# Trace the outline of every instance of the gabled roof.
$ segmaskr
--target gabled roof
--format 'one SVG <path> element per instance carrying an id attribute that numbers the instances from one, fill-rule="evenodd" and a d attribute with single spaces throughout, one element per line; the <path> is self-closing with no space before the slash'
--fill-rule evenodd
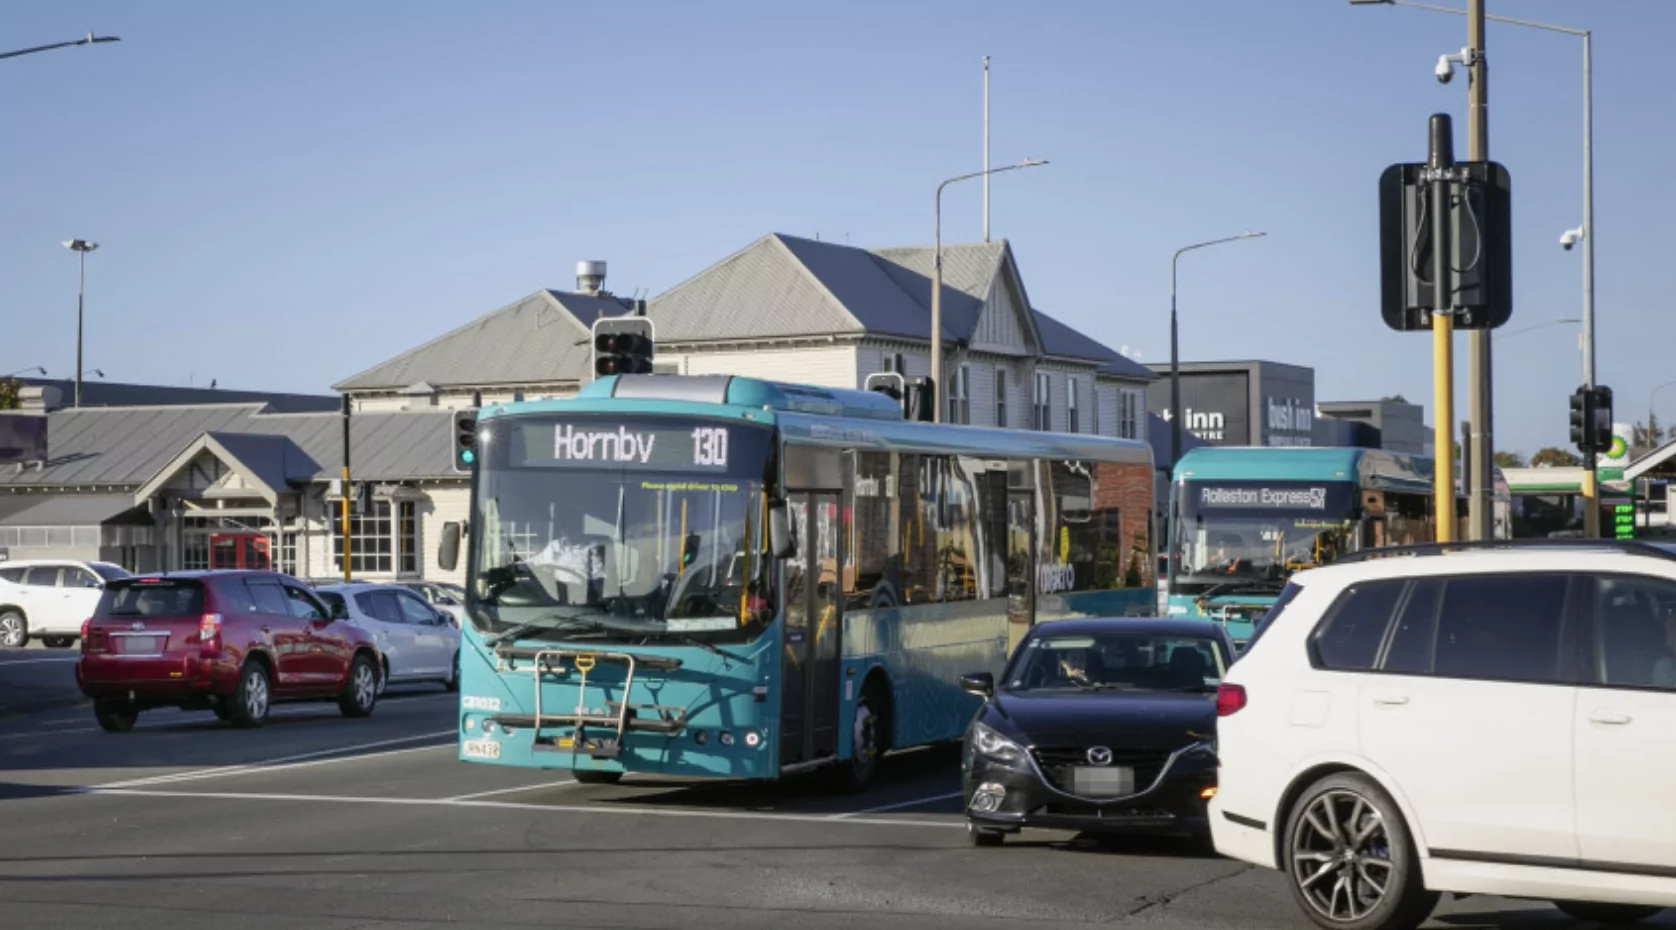
<path id="1" fill-rule="evenodd" d="M 320 466 L 302 452 L 288 436 L 226 432 L 204 433 L 173 457 L 135 493 L 134 504 L 138 506 L 153 495 L 192 463 L 202 452 L 209 451 L 270 503 L 277 503 L 279 494 L 291 490 L 293 484 L 305 483 L 320 471 Z"/>
<path id="2" fill-rule="evenodd" d="M 136 488 L 150 481 L 194 444 L 214 445 L 231 467 L 237 459 L 252 478 L 277 490 L 335 475 L 342 455 L 342 422 L 339 413 L 279 414 L 255 404 L 211 407 L 150 407 L 65 409 L 48 414 L 48 460 L 42 469 L 0 467 L 0 493 L 9 488 L 96 486 Z M 377 482 L 452 476 L 449 410 L 432 409 L 423 411 L 355 414 L 351 419 L 353 477 Z"/>
<path id="3" fill-rule="evenodd" d="M 1636 480 L 1676 458 L 1676 437 L 1661 446 L 1644 454 L 1629 465 L 1624 472 L 1625 480 Z"/>
<path id="4" fill-rule="evenodd" d="M 590 327 L 597 317 L 621 315 L 629 311 L 614 298 L 547 290 L 542 290 L 464 325 L 422 345 L 334 385 L 337 391 L 403 390 L 422 382 L 437 386 L 472 386 L 586 381 L 591 356 Z"/>
<path id="5" fill-rule="evenodd" d="M 1157 380 L 1159 376 L 1145 366 L 1126 357 L 1041 311 L 1033 310 L 1045 354 L 1051 357 L 1098 360 L 1104 362 L 1098 373 L 1147 382 Z"/>

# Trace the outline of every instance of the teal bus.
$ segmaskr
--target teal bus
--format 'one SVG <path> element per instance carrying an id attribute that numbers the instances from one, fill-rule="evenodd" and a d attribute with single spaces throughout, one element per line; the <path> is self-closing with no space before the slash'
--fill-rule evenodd
<path id="1" fill-rule="evenodd" d="M 883 752 L 959 740 L 978 703 L 957 686 L 965 672 L 999 671 L 1012 645 L 1035 622 L 1074 616 L 1153 613 L 1152 453 L 1145 443 L 1091 436 L 935 424 L 906 419 L 899 402 L 878 391 L 833 390 L 736 377 L 656 375 L 602 377 L 571 398 L 494 405 L 479 411 L 466 549 L 466 610 L 461 657 L 460 758 L 468 762 L 572 771 L 582 783 L 611 783 L 631 772 L 680 778 L 776 779 L 789 773 L 825 768 L 845 790 L 867 785 Z M 443 565 L 458 557 L 459 540 L 444 537 Z"/>
<path id="2" fill-rule="evenodd" d="M 1199 447 L 1183 455 L 1172 473 L 1168 524 L 1166 616 L 1211 617 L 1223 621 L 1236 645 L 1242 647 L 1294 571 L 1332 562 L 1337 555 L 1364 548 L 1436 541 L 1432 459 L 1365 448 L 1337 447 Z"/>

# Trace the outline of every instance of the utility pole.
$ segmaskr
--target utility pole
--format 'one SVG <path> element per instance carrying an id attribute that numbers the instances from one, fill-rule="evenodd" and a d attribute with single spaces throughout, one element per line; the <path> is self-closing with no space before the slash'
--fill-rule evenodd
<path id="1" fill-rule="evenodd" d="M 342 569 L 345 583 L 351 583 L 351 511 L 350 498 L 352 493 L 350 456 L 351 444 L 351 423 L 352 399 L 347 393 L 342 396 L 341 412 L 342 426 L 342 478 L 341 499 Z"/>
<path id="2" fill-rule="evenodd" d="M 1593 282 L 1595 233 L 1592 211 L 1592 87 L 1591 36 L 1589 32 L 1583 32 L 1584 138 L 1583 170 L 1584 206 L 1584 246 L 1583 279 L 1584 301 L 1584 378 L 1586 386 L 1592 390 L 1596 387 L 1594 326 L 1594 286 Z M 1601 536 L 1596 454 L 1590 452 L 1586 459 L 1583 487 L 1585 510 L 1585 534 L 1592 539 Z"/>
<path id="3" fill-rule="evenodd" d="M 983 179 L 983 241 L 987 244 L 990 240 L 990 161 L 989 90 L 989 56 L 985 56 L 983 60 Z"/>
<path id="4" fill-rule="evenodd" d="M 1492 329 L 1473 329 L 1469 335 L 1469 367 L 1468 400 L 1471 442 L 1468 447 L 1469 461 L 1463 458 L 1464 484 L 1469 495 L 1468 539 L 1491 539 L 1494 533 L 1493 440 L 1493 388 Z M 1468 161 L 1487 162 L 1487 67 L 1484 54 L 1485 40 L 1485 0 L 1468 0 L 1467 16 L 1469 60 Z"/>

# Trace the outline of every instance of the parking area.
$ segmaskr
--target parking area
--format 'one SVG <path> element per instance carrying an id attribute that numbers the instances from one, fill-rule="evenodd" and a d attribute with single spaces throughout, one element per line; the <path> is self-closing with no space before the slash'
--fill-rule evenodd
<path id="1" fill-rule="evenodd" d="M 996 850 L 969 847 L 956 800 L 958 759 L 946 749 L 890 757 L 879 786 L 862 797 L 832 796 L 813 776 L 770 785 L 677 783 L 631 778 L 616 786 L 578 785 L 564 773 L 483 767 L 455 761 L 456 695 L 420 688 L 391 692 L 369 720 L 345 720 L 331 705 L 282 706 L 263 730 L 236 731 L 205 713 L 153 712 L 127 735 L 100 733 L 83 707 L 19 715 L 0 721 L 0 899 L 7 925 L 148 928 L 219 920 L 243 927 L 569 926 L 574 927 L 901 927 L 1081 927 L 1121 922 L 1154 927 L 1302 927 L 1280 878 L 1213 856 L 1201 843 L 1161 840 L 1106 841 L 1049 832 L 1027 834 Z M 1548 908 L 1489 898 L 1445 903 L 1433 927 L 1543 927 L 1569 924 Z"/>

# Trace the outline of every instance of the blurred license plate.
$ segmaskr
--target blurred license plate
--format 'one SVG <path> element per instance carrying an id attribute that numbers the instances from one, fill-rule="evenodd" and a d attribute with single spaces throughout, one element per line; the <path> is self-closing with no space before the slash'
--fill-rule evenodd
<path id="1" fill-rule="evenodd" d="M 159 655 L 162 651 L 165 637 L 161 635 L 129 635 L 114 637 L 117 654 L 132 655 Z"/>
<path id="2" fill-rule="evenodd" d="M 1080 795 L 1092 797 L 1118 797 L 1134 794 L 1134 770 L 1128 767 L 1102 766 L 1100 767 L 1076 767 L 1073 772 L 1073 791 Z"/>
<path id="3" fill-rule="evenodd" d="M 493 740 L 476 740 L 462 742 L 462 753 L 467 758 L 498 760 L 500 756 L 500 743 Z"/>

